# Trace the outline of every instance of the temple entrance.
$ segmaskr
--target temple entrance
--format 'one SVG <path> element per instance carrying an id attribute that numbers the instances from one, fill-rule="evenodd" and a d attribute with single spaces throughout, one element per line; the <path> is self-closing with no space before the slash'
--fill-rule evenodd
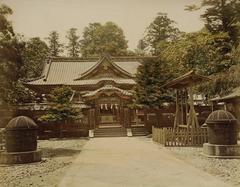
<path id="1" fill-rule="evenodd" d="M 119 110 L 116 105 L 111 105 L 113 104 L 109 105 L 105 104 L 106 105 L 101 106 L 99 112 L 100 121 L 99 125 L 100 127 L 109 126 L 120 126 L 119 111 Z"/>

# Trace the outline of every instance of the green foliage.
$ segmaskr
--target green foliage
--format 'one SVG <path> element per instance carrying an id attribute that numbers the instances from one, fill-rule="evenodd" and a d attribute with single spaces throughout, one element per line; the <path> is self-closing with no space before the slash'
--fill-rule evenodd
<path id="1" fill-rule="evenodd" d="M 80 52 L 80 43 L 79 38 L 81 38 L 77 35 L 76 31 L 77 33 L 77 29 L 75 28 L 71 28 L 67 33 L 66 39 L 67 37 L 68 41 L 68 45 L 66 46 L 68 53 L 69 57 L 78 57 Z"/>
<path id="2" fill-rule="evenodd" d="M 8 12 L 9 14 L 12 12 L 11 9 L 5 6 L 1 6 L 0 9 L 0 58 L 0 96 L 1 100 L 2 100 L 7 103 L 16 103 L 19 98 L 22 102 L 22 98 L 20 98 L 17 92 L 19 83 L 18 80 L 19 80 L 24 77 L 24 75 L 23 66 L 24 62 L 22 58 L 22 52 L 24 48 L 25 44 L 25 43 L 20 36 L 14 34 L 13 30 L 10 23 L 5 16 Z"/>
<path id="3" fill-rule="evenodd" d="M 139 40 L 137 47 L 134 52 L 136 56 L 147 56 L 148 55 L 147 52 L 148 45 L 145 40 L 141 39 L 142 40 Z"/>
<path id="4" fill-rule="evenodd" d="M 83 34 L 83 38 L 81 41 L 81 52 L 82 56 L 86 57 L 87 56 L 98 56 L 102 54 L 107 53 L 110 55 L 116 56 L 120 56 L 127 55 L 127 40 L 126 40 L 122 29 L 114 23 L 112 22 L 108 22 L 103 25 L 99 23 L 90 23 L 88 27 L 85 27 Z"/>
<path id="5" fill-rule="evenodd" d="M 143 63 L 143 64 L 139 66 L 138 71 L 136 77 L 136 81 L 137 85 L 135 91 L 135 99 L 137 104 L 143 105 L 151 107 L 161 107 L 164 102 L 171 101 L 171 95 L 164 90 L 164 89 L 160 87 L 167 82 L 166 81 L 172 78 L 172 76 L 170 72 L 169 71 L 170 67 L 163 61 L 159 59 L 155 58 L 156 59 L 150 58 L 152 59 L 146 59 Z"/>
<path id="6" fill-rule="evenodd" d="M 12 89 L 6 89 L 7 94 L 5 96 L 4 100 L 11 104 L 16 104 L 31 103 L 35 101 L 36 97 L 36 93 L 30 90 L 23 85 L 21 81 L 17 81 L 15 82 L 11 82 L 10 88 Z"/>
<path id="7" fill-rule="evenodd" d="M 34 37 L 36 38 L 32 38 L 25 43 L 25 48 L 24 48 L 22 56 L 24 61 L 24 65 L 23 68 L 25 72 L 25 77 L 28 78 L 33 78 L 38 77 L 40 76 L 45 62 L 49 54 L 48 52 L 49 50 L 46 43 L 39 38 L 40 37 Z"/>
<path id="8" fill-rule="evenodd" d="M 237 48 L 233 48 L 232 53 L 232 57 L 235 65 L 236 64 L 240 64 L 240 44 Z"/>
<path id="9" fill-rule="evenodd" d="M 201 16 L 204 20 L 205 22 L 205 26 L 211 33 L 215 34 L 220 32 L 224 32 L 229 34 L 230 37 L 232 42 L 237 46 L 239 44 L 240 24 L 239 26 L 240 18 L 240 1 L 238 0 L 202 0 L 202 2 L 200 6 L 195 5 L 191 6 L 188 6 L 187 10 L 194 10 L 199 9 L 204 7 L 205 11 Z"/>
<path id="10" fill-rule="evenodd" d="M 52 92 L 48 95 L 48 99 L 50 106 L 49 113 L 40 117 L 39 120 L 42 121 L 65 121 L 68 119 L 73 119 L 78 115 L 80 111 L 74 108 L 70 100 L 72 96 L 73 92 L 70 87 L 64 86 L 56 88 L 55 89 L 51 91 Z"/>
<path id="11" fill-rule="evenodd" d="M 167 47 L 162 51 L 162 58 L 171 64 L 173 68 L 172 71 L 174 71 L 179 75 L 191 70 L 196 69 L 200 73 L 205 75 L 209 75 L 223 71 L 227 69 L 232 66 L 234 62 L 231 57 L 230 53 L 232 48 L 230 40 L 226 33 L 219 33 L 214 35 L 210 33 L 206 32 L 196 32 L 194 33 L 184 34 L 181 38 L 173 42 L 169 43 Z"/>
<path id="12" fill-rule="evenodd" d="M 3 4 L 1 4 L 0 7 L 0 38 L 1 42 L 3 40 L 8 40 L 12 38 L 15 34 L 13 30 L 11 22 L 8 21 L 8 17 L 10 14 L 11 16 L 13 12 L 12 9 L 7 6 Z"/>
<path id="13" fill-rule="evenodd" d="M 64 44 L 60 43 L 59 38 L 59 33 L 56 31 L 52 31 L 49 35 L 49 37 L 47 37 L 48 42 L 49 52 L 51 56 L 55 56 L 55 57 L 60 55 L 63 51 L 63 45 Z"/>
<path id="14" fill-rule="evenodd" d="M 168 18 L 167 14 L 163 13 L 158 13 L 157 17 L 154 20 L 147 28 L 146 33 L 146 35 L 144 36 L 144 40 L 145 42 L 151 50 L 153 55 L 158 55 L 168 42 L 176 40 L 180 35 L 180 33 L 179 29 L 174 26 L 175 22 L 172 20 Z"/>
<path id="15" fill-rule="evenodd" d="M 231 66 L 233 67 L 240 62 L 238 52 L 240 29 L 240 1 L 232 0 L 202 0 L 200 7 L 199 5 L 188 6 L 187 10 L 197 10 L 203 8 L 206 10 L 201 16 L 205 23 L 205 28 L 213 35 L 209 37 L 211 46 L 207 45 L 205 48 L 207 56 L 209 56 L 209 60 L 206 61 L 205 74 L 211 75 L 212 81 L 199 87 L 199 90 L 206 93 L 211 97 L 213 97 L 216 95 L 224 95 L 230 92 L 234 87 L 238 86 L 240 82 L 237 77 L 239 77 L 239 72 L 232 73 L 234 72 L 228 70 Z M 198 55 L 196 59 L 200 59 Z M 204 67 L 200 68 L 204 70 Z M 210 74 L 215 73 L 212 75 Z"/>
<path id="16" fill-rule="evenodd" d="M 239 87 L 240 83 L 240 64 L 236 64 L 238 65 L 235 65 L 230 68 L 227 71 L 216 74 L 210 76 L 211 80 L 210 82 L 204 83 L 198 87 L 198 91 L 199 91 L 208 95 L 210 98 L 218 96 L 223 96 L 230 93 L 234 88 Z"/>

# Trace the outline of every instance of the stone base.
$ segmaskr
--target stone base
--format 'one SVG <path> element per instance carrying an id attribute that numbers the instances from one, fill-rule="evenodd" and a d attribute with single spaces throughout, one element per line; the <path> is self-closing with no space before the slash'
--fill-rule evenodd
<path id="1" fill-rule="evenodd" d="M 94 130 L 89 130 L 89 137 L 92 138 L 94 137 Z"/>
<path id="2" fill-rule="evenodd" d="M 127 135 L 128 137 L 132 137 L 132 130 L 129 128 L 125 129 L 127 130 Z"/>
<path id="3" fill-rule="evenodd" d="M 41 161 L 42 154 L 41 150 L 36 150 L 38 151 L 19 152 L 4 152 L 0 153 L 0 164 L 21 164 L 28 163 L 37 162 Z"/>
<path id="4" fill-rule="evenodd" d="M 218 158 L 233 159 L 235 158 L 239 159 L 240 157 L 240 145 L 218 145 L 206 143 L 204 143 L 203 146 L 203 155 L 204 155 L 211 158 Z"/>

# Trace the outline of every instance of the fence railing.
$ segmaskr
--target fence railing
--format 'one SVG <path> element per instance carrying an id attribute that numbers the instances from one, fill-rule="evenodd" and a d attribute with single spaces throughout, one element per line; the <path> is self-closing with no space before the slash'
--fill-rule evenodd
<path id="1" fill-rule="evenodd" d="M 56 123 L 52 122 L 44 123 L 39 123 L 38 126 L 39 126 L 38 135 L 40 139 L 56 138 L 60 136 L 67 137 L 76 137 L 87 136 L 88 130 L 89 128 L 87 124 L 82 122 L 83 123 L 77 123 L 69 121 L 70 122 L 62 123 Z"/>
<path id="2" fill-rule="evenodd" d="M 169 128 L 159 128 L 153 127 L 152 129 L 152 133 L 153 141 L 155 141 L 165 146 L 173 147 L 174 146 L 178 147 L 193 146 L 201 146 L 208 141 L 207 136 L 208 138 L 208 133 L 206 128 L 199 128 L 194 130 L 185 128 L 175 128 L 177 129 Z"/>

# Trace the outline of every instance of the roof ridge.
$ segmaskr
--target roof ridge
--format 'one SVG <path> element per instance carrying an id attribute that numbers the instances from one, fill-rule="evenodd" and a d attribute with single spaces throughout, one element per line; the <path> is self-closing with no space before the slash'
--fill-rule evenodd
<path id="1" fill-rule="evenodd" d="M 50 59 L 54 62 L 84 62 L 95 61 L 99 60 L 99 57 L 51 57 Z"/>
<path id="2" fill-rule="evenodd" d="M 48 58 L 54 62 L 84 62 L 93 61 L 97 61 L 103 58 L 103 56 L 89 57 L 65 57 L 61 56 L 63 57 L 50 57 Z M 151 58 L 157 58 L 157 56 L 109 56 L 107 57 L 114 61 L 126 61 L 133 60 L 137 61 Z"/>

